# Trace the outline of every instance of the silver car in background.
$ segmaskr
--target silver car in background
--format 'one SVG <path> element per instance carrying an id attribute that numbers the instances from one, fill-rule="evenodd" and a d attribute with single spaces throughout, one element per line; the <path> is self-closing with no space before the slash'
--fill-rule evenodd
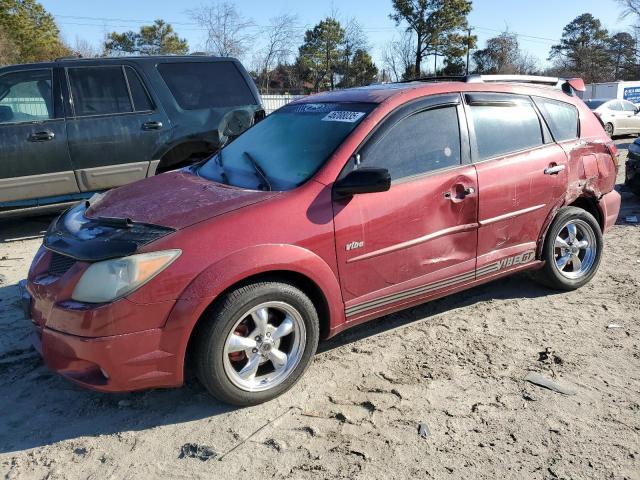
<path id="1" fill-rule="evenodd" d="M 584 102 L 602 122 L 606 132 L 609 136 L 625 134 L 635 134 L 640 133 L 640 109 L 635 105 L 629 101 L 617 99 L 589 99 Z"/>

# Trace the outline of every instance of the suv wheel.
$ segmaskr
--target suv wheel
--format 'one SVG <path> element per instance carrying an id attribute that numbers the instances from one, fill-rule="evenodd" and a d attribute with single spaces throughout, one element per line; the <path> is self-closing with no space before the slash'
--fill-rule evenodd
<path id="1" fill-rule="evenodd" d="M 602 232 L 598 223 L 592 215 L 584 210 L 574 207 L 566 207 L 561 209 L 550 227 L 545 240 L 542 257 L 545 262 L 544 267 L 537 272 L 536 278 L 548 287 L 564 290 L 574 290 L 588 283 L 595 274 L 599 266 L 603 244 Z"/>
<path id="2" fill-rule="evenodd" d="M 261 282 L 248 285 L 229 293 L 212 309 L 197 333 L 195 348 L 195 362 L 197 377 L 213 396 L 224 402 L 240 406 L 253 405 L 267 401 L 285 392 L 295 384 L 309 365 L 317 347 L 319 335 L 318 315 L 311 300 L 292 284 L 275 282 Z"/>

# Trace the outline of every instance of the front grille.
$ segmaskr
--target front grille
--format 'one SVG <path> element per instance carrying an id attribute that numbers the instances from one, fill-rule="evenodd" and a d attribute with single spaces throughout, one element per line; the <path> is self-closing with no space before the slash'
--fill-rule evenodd
<path id="1" fill-rule="evenodd" d="M 76 261 L 74 258 L 63 255 L 56 252 L 52 252 L 51 260 L 49 266 L 48 271 L 51 275 L 58 276 L 62 276 L 74 265 Z"/>

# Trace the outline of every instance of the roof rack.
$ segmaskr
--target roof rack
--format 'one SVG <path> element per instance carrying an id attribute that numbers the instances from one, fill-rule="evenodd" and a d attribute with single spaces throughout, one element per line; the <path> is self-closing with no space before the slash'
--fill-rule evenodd
<path id="1" fill-rule="evenodd" d="M 67 60 L 76 60 L 84 58 L 79 54 L 75 55 L 72 55 L 55 58 L 54 62 L 59 62 Z"/>
<path id="2" fill-rule="evenodd" d="M 421 77 L 403 82 L 421 81 L 419 82 L 457 81 L 468 83 L 489 83 L 493 82 L 524 83 L 538 85 L 546 85 L 561 89 L 569 94 L 571 90 L 585 91 L 584 81 L 580 78 L 570 78 L 528 75 L 495 75 L 474 74 L 470 75 L 457 76 Z"/>

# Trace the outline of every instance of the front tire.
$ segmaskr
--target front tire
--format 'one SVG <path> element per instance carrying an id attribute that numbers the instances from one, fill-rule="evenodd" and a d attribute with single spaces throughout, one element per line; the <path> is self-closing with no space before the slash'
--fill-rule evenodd
<path id="1" fill-rule="evenodd" d="M 317 313 L 311 300 L 295 286 L 287 283 L 268 281 L 250 284 L 233 291 L 226 295 L 210 309 L 196 333 L 195 353 L 195 364 L 197 377 L 211 395 L 224 402 L 239 406 L 250 406 L 268 401 L 284 393 L 296 383 L 309 365 L 318 345 L 319 333 L 319 322 Z"/>
<path id="2" fill-rule="evenodd" d="M 541 283 L 551 288 L 562 290 L 574 290 L 588 283 L 598 270 L 603 247 L 603 236 L 599 225 L 595 218 L 588 212 L 582 209 L 574 207 L 565 207 L 560 210 L 551 225 L 545 238 L 542 254 L 542 258 L 545 262 L 544 267 L 536 273 L 535 278 Z"/>

